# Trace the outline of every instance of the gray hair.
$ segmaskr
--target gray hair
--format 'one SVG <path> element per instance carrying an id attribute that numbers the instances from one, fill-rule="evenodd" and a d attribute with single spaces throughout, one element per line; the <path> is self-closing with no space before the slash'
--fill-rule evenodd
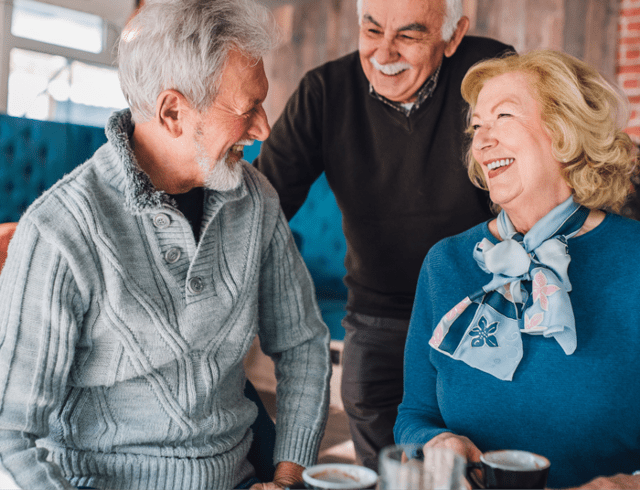
<path id="1" fill-rule="evenodd" d="M 218 92 L 220 80 L 230 50 L 236 49 L 248 57 L 258 60 L 275 46 L 277 29 L 273 18 L 268 9 L 252 0 L 164 0 L 147 2 L 131 20 L 122 33 L 118 48 L 119 77 L 122 90 L 131 109 L 134 121 L 142 122 L 153 119 L 157 98 L 163 90 L 174 89 L 181 93 L 198 112 L 202 112 L 210 106 Z"/>
<path id="2" fill-rule="evenodd" d="M 458 23 L 463 14 L 462 0 L 444 0 L 446 5 L 446 12 L 442 27 L 442 39 L 448 41 L 451 39 L 456 29 Z M 357 0 L 357 9 L 359 22 L 361 25 L 362 17 L 363 0 Z M 417 0 L 421 2 L 425 0 Z"/>

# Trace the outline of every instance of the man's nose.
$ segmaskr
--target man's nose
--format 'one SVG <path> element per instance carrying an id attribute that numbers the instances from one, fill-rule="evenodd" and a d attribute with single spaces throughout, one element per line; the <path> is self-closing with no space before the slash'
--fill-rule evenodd
<path id="1" fill-rule="evenodd" d="M 251 138 L 255 140 L 264 141 L 269 135 L 271 130 L 264 107 L 260 106 L 255 116 L 249 129 L 248 133 Z"/>
<path id="2" fill-rule="evenodd" d="M 398 54 L 394 39 L 384 36 L 380 41 L 380 43 L 375 53 L 375 57 L 379 64 L 383 65 L 397 61 Z"/>

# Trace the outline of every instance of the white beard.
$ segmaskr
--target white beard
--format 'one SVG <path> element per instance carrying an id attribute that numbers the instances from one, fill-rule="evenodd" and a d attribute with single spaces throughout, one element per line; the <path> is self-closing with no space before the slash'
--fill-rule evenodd
<path id="1" fill-rule="evenodd" d="M 204 181 L 204 187 L 218 191 L 229 191 L 235 189 L 240 186 L 243 178 L 243 174 L 242 165 L 239 161 L 231 163 L 227 161 L 229 153 L 228 151 L 222 158 L 214 163 L 200 142 L 196 141 L 196 146 L 198 153 L 198 162 L 203 171 Z"/>

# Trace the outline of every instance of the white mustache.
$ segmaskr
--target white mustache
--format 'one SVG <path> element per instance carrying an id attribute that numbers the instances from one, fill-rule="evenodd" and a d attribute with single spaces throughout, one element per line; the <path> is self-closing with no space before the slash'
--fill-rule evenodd
<path id="1" fill-rule="evenodd" d="M 383 65 L 377 62 L 377 60 L 373 56 L 369 59 L 374 68 L 386 75 L 395 75 L 405 70 L 411 69 L 412 67 L 409 63 L 405 62 L 400 62 L 385 64 Z"/>

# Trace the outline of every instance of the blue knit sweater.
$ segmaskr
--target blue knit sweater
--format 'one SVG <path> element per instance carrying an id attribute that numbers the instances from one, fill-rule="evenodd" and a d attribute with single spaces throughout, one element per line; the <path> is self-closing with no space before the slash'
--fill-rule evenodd
<path id="1" fill-rule="evenodd" d="M 328 410 L 329 334 L 316 305 L 313 286 L 272 188 L 258 171 L 244 163 L 244 181 L 237 190 L 226 192 L 205 191 L 204 216 L 200 241 L 196 243 L 189 223 L 166 194 L 157 191 L 136 163 L 128 141 L 133 128 L 128 110 L 114 115 L 107 129 L 108 142 L 95 155 L 36 201 L 20 220 L 0 280 L 0 465 L 25 489 L 67 489 L 77 484 L 105 489 L 195 490 L 232 488 L 253 471 L 245 457 L 252 441 L 250 426 L 258 410 L 243 394 L 245 379 L 242 361 L 257 333 L 264 351 L 274 358 L 279 382 L 275 461 L 287 460 L 306 466 L 315 462 Z"/>
<path id="2" fill-rule="evenodd" d="M 441 317 L 466 296 L 489 282 L 490 276 L 479 268 L 472 257 L 473 246 L 484 238 L 496 243 L 486 223 L 438 243 L 428 254 L 422 268 L 406 346 L 405 369 L 405 392 L 394 431 L 397 443 L 425 443 L 444 430 L 469 437 L 481 451 L 497 449 L 523 449 L 544 455 L 552 461 L 548 484 L 551 488 L 580 485 L 596 477 L 640 470 L 640 340 L 640 223 L 608 214 L 603 223 L 587 234 L 569 240 L 570 265 L 568 272 L 573 289 L 570 295 L 575 315 L 578 346 L 574 354 L 567 357 L 555 340 L 523 334 L 524 356 L 511 382 L 503 381 L 435 351 L 428 344 L 431 334 Z"/>

